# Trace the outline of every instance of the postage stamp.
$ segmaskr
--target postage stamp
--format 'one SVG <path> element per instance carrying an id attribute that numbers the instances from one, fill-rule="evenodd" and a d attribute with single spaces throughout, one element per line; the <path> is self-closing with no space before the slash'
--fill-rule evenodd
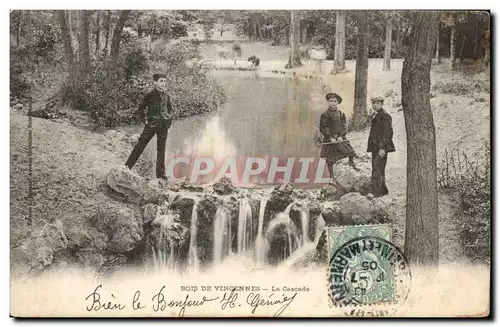
<path id="1" fill-rule="evenodd" d="M 328 229 L 328 241 L 332 253 L 328 267 L 328 292 L 331 306 L 342 307 L 389 304 L 387 315 L 396 311 L 398 305 L 405 301 L 409 291 L 411 276 L 410 268 L 406 258 L 400 249 L 390 242 L 390 233 L 391 229 L 389 225 L 361 225 Z"/>

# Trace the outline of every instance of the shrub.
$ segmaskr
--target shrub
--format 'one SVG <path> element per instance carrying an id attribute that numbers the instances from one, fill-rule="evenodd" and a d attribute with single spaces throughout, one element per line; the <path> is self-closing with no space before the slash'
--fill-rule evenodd
<path id="1" fill-rule="evenodd" d="M 460 95 L 465 96 L 469 96 L 475 93 L 483 92 L 490 93 L 490 88 L 489 81 L 479 80 L 475 80 L 471 82 L 460 81 L 438 82 L 432 86 L 432 90 L 443 94 Z"/>
<path id="2" fill-rule="evenodd" d="M 171 96 L 176 117 L 186 117 L 215 110 L 219 106 L 226 100 L 226 94 L 224 88 L 215 78 L 211 76 L 209 71 L 212 67 L 208 64 L 202 61 L 201 53 L 198 44 L 184 40 L 182 41 L 175 41 L 165 45 L 159 52 L 153 54 L 153 61 L 151 65 L 151 75 L 155 71 L 166 72 L 167 76 L 167 87 Z"/>
<path id="3" fill-rule="evenodd" d="M 458 148 L 449 152 L 445 151 L 445 157 L 438 169 L 438 182 L 441 188 L 451 192 L 452 198 L 457 205 L 456 209 L 457 225 L 460 226 L 460 239 L 466 255 L 474 262 L 489 262 L 490 258 L 490 240 L 491 198 L 490 149 L 489 144 L 485 141 L 483 147 L 476 152 L 472 157 L 468 156 Z"/>

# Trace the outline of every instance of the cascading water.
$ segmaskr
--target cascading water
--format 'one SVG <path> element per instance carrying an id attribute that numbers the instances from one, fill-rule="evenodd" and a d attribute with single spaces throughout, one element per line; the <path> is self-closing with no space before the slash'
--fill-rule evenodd
<path id="1" fill-rule="evenodd" d="M 266 264 L 266 257 L 267 249 L 269 245 L 263 234 L 263 228 L 265 208 L 267 204 L 268 199 L 269 198 L 265 197 L 261 199 L 260 203 L 258 223 L 258 231 L 256 240 L 255 244 L 255 248 L 256 262 L 258 266 Z"/>
<path id="2" fill-rule="evenodd" d="M 159 225 L 160 229 L 159 235 L 157 241 L 156 250 L 152 247 L 154 263 L 157 268 L 165 268 L 165 267 L 169 270 L 175 271 L 177 267 L 177 263 L 175 249 L 173 240 L 169 236 L 169 229 L 174 221 L 174 215 L 169 212 L 168 211 L 169 204 L 166 204 L 164 210 L 167 211 L 162 214 L 158 213 L 155 219 L 155 223 Z M 167 249 L 167 240 L 168 242 L 168 252 Z"/>
<path id="3" fill-rule="evenodd" d="M 274 239 L 279 233 L 287 238 L 283 245 L 283 248 L 277 250 L 280 253 L 282 253 L 284 259 L 289 255 L 295 250 L 294 246 L 300 244 L 298 235 L 294 231 L 295 226 L 288 214 L 286 214 L 287 210 L 285 208 L 285 211 L 277 214 L 269 223 L 266 233 L 266 239 Z M 264 257 L 267 258 L 271 247 L 267 247 Z"/>
<path id="4" fill-rule="evenodd" d="M 196 198 L 192 210 L 190 230 L 190 238 L 189 255 L 188 262 L 190 267 L 197 271 L 199 270 L 199 260 L 197 250 L 197 213 L 198 201 Z"/>
<path id="5" fill-rule="evenodd" d="M 248 249 L 249 244 L 252 239 L 252 210 L 247 198 L 241 198 L 239 205 L 238 227 L 237 244 L 237 252 L 239 255 L 245 253 Z"/>
<path id="6" fill-rule="evenodd" d="M 221 263 L 225 256 L 230 252 L 231 248 L 231 224 L 230 216 L 226 208 L 222 207 L 218 207 L 216 213 L 215 212 L 214 231 L 213 250 L 214 260 L 213 264 L 217 264 Z"/>
<path id="7" fill-rule="evenodd" d="M 302 234 L 301 241 L 301 245 L 303 245 L 310 242 L 309 235 L 308 236 L 309 230 L 309 216 L 310 216 L 308 208 L 303 206 L 301 210 L 300 216 L 301 220 Z"/>

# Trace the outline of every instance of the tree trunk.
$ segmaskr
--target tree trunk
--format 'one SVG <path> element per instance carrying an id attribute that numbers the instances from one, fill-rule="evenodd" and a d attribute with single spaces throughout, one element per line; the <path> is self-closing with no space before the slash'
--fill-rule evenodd
<path id="1" fill-rule="evenodd" d="M 337 74 L 345 69 L 345 27 L 346 17 L 345 12 L 341 11 L 337 11 L 336 16 L 336 26 L 335 41 L 334 64 L 334 68 L 332 73 Z"/>
<path id="2" fill-rule="evenodd" d="M 440 29 L 438 24 L 438 29 L 436 37 L 436 48 L 435 55 L 436 63 L 439 64 L 441 63 L 440 54 L 440 44 L 439 33 Z"/>
<path id="3" fill-rule="evenodd" d="M 430 102 L 430 72 L 439 20 L 439 13 L 419 11 L 415 14 L 412 31 L 410 37 L 410 47 L 405 56 L 402 73 L 402 103 L 405 122 L 407 142 L 407 179 L 406 214 L 405 253 L 411 264 L 434 266 L 438 265 L 439 255 L 439 236 L 437 190 L 436 165 L 436 143 L 435 130 Z"/>
<path id="4" fill-rule="evenodd" d="M 383 66 L 383 70 L 385 71 L 389 71 L 390 69 L 391 52 L 392 40 L 392 19 L 393 18 L 389 17 L 386 24 L 385 43 L 384 59 Z"/>
<path id="5" fill-rule="evenodd" d="M 467 39 L 467 35 L 465 34 L 463 34 L 461 45 L 458 57 L 458 62 L 461 63 L 462 63 L 463 59 L 463 51 L 465 43 Z"/>
<path id="6" fill-rule="evenodd" d="M 472 59 L 473 59 L 474 62 L 476 59 L 476 58 L 480 43 L 479 40 L 479 31 L 480 23 L 478 19 L 476 17 L 476 27 L 474 35 L 474 46 Z"/>
<path id="7" fill-rule="evenodd" d="M 118 21 L 114 29 L 111 45 L 110 55 L 110 59 L 108 73 L 106 83 L 106 88 L 109 89 L 113 76 L 116 70 L 117 60 L 118 62 L 119 47 L 121 39 L 121 33 L 124 27 L 126 21 L 131 11 L 132 10 L 121 10 Z"/>
<path id="8" fill-rule="evenodd" d="M 451 70 L 455 70 L 456 54 L 456 26 L 454 23 L 451 27 L 450 46 L 450 59 L 449 63 L 450 67 Z"/>
<path id="9" fill-rule="evenodd" d="M 307 36 L 308 24 L 310 24 L 306 21 L 302 21 L 301 24 L 301 42 L 302 44 L 306 44 L 307 42 Z"/>
<path id="10" fill-rule="evenodd" d="M 97 10 L 96 17 L 96 28 L 95 32 L 96 42 L 96 50 L 95 48 L 96 53 L 99 53 L 100 45 L 100 12 L 101 11 Z"/>
<path id="11" fill-rule="evenodd" d="M 23 10 L 19 10 L 19 14 L 17 27 L 16 40 L 16 47 L 19 47 L 20 43 L 20 39 L 22 27 L 23 17 Z"/>
<path id="12" fill-rule="evenodd" d="M 490 19 L 489 17 L 486 23 L 486 30 L 484 34 L 483 40 L 484 52 L 484 56 L 483 60 L 486 68 L 488 68 L 490 64 L 490 54 L 491 46 L 490 39 L 491 35 L 490 28 Z"/>
<path id="13" fill-rule="evenodd" d="M 396 53 L 398 58 L 402 57 L 401 56 L 401 21 L 402 20 L 398 19 L 397 26 L 396 44 Z"/>
<path id="14" fill-rule="evenodd" d="M 81 68 L 82 72 L 86 73 L 90 64 L 89 37 L 89 10 L 80 10 L 78 15 L 79 29 L 78 35 L 79 55 L 79 61 Z"/>
<path id="15" fill-rule="evenodd" d="M 154 36 L 156 28 L 156 20 L 153 20 L 152 27 L 150 33 L 149 44 L 148 49 L 149 47 L 149 52 L 152 52 L 152 44 L 154 40 Z"/>
<path id="16" fill-rule="evenodd" d="M 111 10 L 108 10 L 104 20 L 104 28 L 105 44 L 104 49 L 106 57 L 108 54 L 108 50 L 110 34 L 111 16 Z"/>
<path id="17" fill-rule="evenodd" d="M 368 61 L 368 16 L 367 11 L 359 11 L 357 19 L 358 24 L 357 27 L 357 54 L 356 61 L 355 82 L 354 99 L 353 122 L 354 127 L 357 131 L 361 129 L 366 125 L 367 119 L 367 83 Z"/>
<path id="18" fill-rule="evenodd" d="M 77 73 L 76 69 L 76 65 L 74 61 L 74 55 L 73 50 L 70 30 L 69 23 L 67 19 L 67 13 L 63 10 L 57 10 L 57 17 L 61 30 L 62 37 L 65 51 L 65 57 L 67 65 L 67 69 L 71 80 L 73 82 L 75 81 Z"/>
<path id="19" fill-rule="evenodd" d="M 300 59 L 300 24 L 299 17 L 298 13 L 294 10 L 292 10 L 291 13 L 290 37 L 290 53 L 289 62 L 287 66 L 291 68 L 299 67 L 302 65 Z"/>
<path id="20" fill-rule="evenodd" d="M 262 40 L 263 38 L 261 27 L 260 20 L 260 18 L 258 17 L 256 22 L 256 26 L 258 34 L 259 40 Z"/>

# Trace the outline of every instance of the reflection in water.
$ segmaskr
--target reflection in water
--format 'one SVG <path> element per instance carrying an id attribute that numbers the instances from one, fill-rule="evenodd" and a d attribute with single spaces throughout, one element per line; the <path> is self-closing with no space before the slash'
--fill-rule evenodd
<path id="1" fill-rule="evenodd" d="M 318 158 L 320 149 L 314 144 L 313 133 L 318 124 L 321 113 L 325 110 L 324 95 L 320 84 L 313 81 L 302 79 L 260 75 L 254 72 L 215 71 L 214 75 L 221 81 L 228 93 L 228 101 L 216 112 L 196 117 L 175 121 L 169 131 L 167 141 L 167 159 L 175 157 L 208 157 L 220 162 L 228 157 L 236 156 L 243 158 L 251 156 L 264 158 L 281 157 L 309 157 Z M 154 160 L 155 156 L 155 140 L 151 141 L 146 150 L 147 156 Z"/>
<path id="2" fill-rule="evenodd" d="M 325 109 L 323 103 L 321 108 L 313 108 L 309 98 L 313 88 L 313 82 L 279 77 L 259 77 L 253 72 L 227 72 L 218 71 L 214 72 L 223 84 L 228 93 L 228 101 L 216 113 L 175 122 L 169 132 L 169 137 L 167 141 L 167 152 L 169 156 L 189 155 L 217 156 L 222 157 L 234 155 L 245 156 L 317 156 L 319 150 L 313 143 L 313 130 L 318 123 L 321 112 Z"/>

